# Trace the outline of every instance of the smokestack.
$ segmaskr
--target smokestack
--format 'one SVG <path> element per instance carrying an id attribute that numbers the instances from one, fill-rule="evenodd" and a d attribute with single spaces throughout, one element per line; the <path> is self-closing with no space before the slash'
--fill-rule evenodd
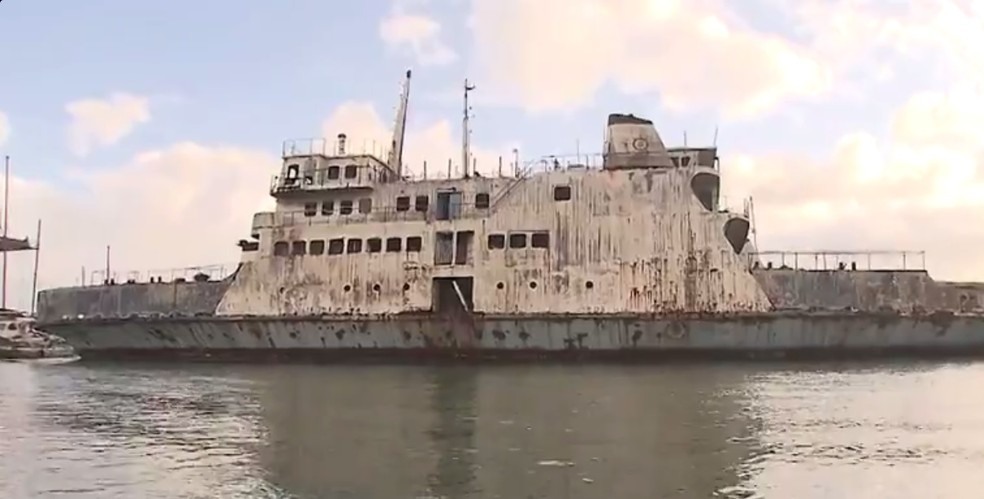
<path id="1" fill-rule="evenodd" d="M 338 155 L 346 155 L 346 134 L 340 132 L 337 137 L 338 141 Z"/>

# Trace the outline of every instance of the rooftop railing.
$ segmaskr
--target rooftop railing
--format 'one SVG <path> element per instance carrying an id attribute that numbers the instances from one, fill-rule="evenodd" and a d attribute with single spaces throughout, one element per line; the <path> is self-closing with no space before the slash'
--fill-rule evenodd
<path id="1" fill-rule="evenodd" d="M 340 153 L 339 143 L 336 139 L 314 138 L 285 139 L 282 144 L 282 157 L 287 158 L 299 156 L 309 156 L 313 155 L 332 156 Z M 380 159 L 388 158 L 389 150 L 388 144 L 373 140 L 365 140 L 347 139 L 345 146 L 345 153 L 355 155 L 372 155 Z"/>
<path id="2" fill-rule="evenodd" d="M 786 251 L 761 251 L 748 253 L 748 263 L 751 268 L 814 270 L 926 270 L 926 251 L 898 250 L 843 251 L 808 251 L 788 250 Z"/>
<path id="3" fill-rule="evenodd" d="M 87 282 L 83 280 L 81 286 L 90 286 L 110 284 L 141 283 L 159 282 L 164 283 L 187 281 L 193 281 L 203 276 L 212 281 L 221 280 L 230 275 L 237 268 L 238 264 L 218 264 L 149 270 L 128 270 L 120 271 L 110 270 L 107 278 L 107 271 L 103 269 L 93 271 L 89 273 Z"/>

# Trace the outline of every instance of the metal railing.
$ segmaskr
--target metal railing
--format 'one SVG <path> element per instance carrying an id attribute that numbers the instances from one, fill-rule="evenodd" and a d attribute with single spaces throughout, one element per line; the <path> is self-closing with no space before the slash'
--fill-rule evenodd
<path id="1" fill-rule="evenodd" d="M 337 139 L 313 138 L 286 139 L 282 144 L 282 158 L 317 155 L 328 156 L 337 155 L 340 151 Z M 345 154 L 351 154 L 372 155 L 382 160 L 387 158 L 390 150 L 386 143 L 373 140 L 366 140 L 346 139 Z"/>
<path id="2" fill-rule="evenodd" d="M 227 263 L 198 266 L 150 270 L 130 270 L 120 271 L 110 270 L 108 279 L 106 269 L 95 270 L 89 273 L 89 282 L 82 282 L 83 286 L 103 285 L 109 283 L 115 284 L 161 282 L 174 282 L 178 280 L 193 281 L 197 275 L 207 275 L 210 281 L 221 280 L 230 275 L 237 267 L 239 263 L 231 264 Z"/>
<path id="3" fill-rule="evenodd" d="M 902 250 L 842 251 L 809 251 L 787 250 L 785 251 L 761 251 L 748 253 L 748 263 L 751 268 L 814 270 L 926 270 L 926 251 Z"/>

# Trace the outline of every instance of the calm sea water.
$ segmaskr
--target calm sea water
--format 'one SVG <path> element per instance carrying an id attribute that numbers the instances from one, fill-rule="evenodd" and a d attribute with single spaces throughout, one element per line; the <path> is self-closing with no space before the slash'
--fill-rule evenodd
<path id="1" fill-rule="evenodd" d="M 119 365 L 78 363 L 58 366 L 0 364 L 0 497 L 184 498 L 215 497 L 374 498 L 649 498 L 764 497 L 787 498 L 980 498 L 984 494 L 984 364 L 749 365 L 452 367 Z"/>

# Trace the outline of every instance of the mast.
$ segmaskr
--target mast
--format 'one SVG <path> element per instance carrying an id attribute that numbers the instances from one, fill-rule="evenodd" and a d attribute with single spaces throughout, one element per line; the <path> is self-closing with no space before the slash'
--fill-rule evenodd
<path id="1" fill-rule="evenodd" d="M 41 233 L 42 222 L 39 218 L 37 226 L 37 232 L 35 242 L 35 256 L 33 276 L 30 313 L 32 316 L 36 316 L 36 309 L 37 287 L 39 266 Z"/>
<path id="2" fill-rule="evenodd" d="M 475 89 L 475 85 L 470 85 L 466 77 L 464 84 L 464 96 L 462 136 L 462 163 L 463 177 L 469 177 L 470 151 L 470 136 L 469 119 L 470 109 L 468 103 L 468 92 Z"/>
<path id="3" fill-rule="evenodd" d="M 9 181 L 10 159 L 8 154 L 5 158 L 4 191 L 3 224 L 2 239 L 6 240 L 8 235 L 9 209 Z M 0 309 L 6 309 L 7 283 L 7 265 L 8 261 L 7 252 L 3 250 L 2 255 L 2 283 L 0 283 L 2 297 L 0 297 Z"/>
<path id="4" fill-rule="evenodd" d="M 407 70 L 397 111 L 389 155 L 388 164 L 391 169 L 396 172 L 398 178 L 402 178 L 403 173 L 402 168 L 402 155 L 405 136 L 405 132 L 409 95 L 409 90 L 411 74 L 411 70 Z"/>

